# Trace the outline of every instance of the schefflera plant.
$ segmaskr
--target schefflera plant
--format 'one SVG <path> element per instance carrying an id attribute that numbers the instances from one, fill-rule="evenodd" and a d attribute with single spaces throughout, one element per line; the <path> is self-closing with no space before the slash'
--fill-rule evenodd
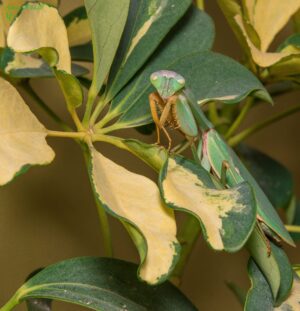
<path id="1" fill-rule="evenodd" d="M 139 278 L 153 286 L 172 278 L 176 283 L 180 279 L 187 258 L 199 233 L 199 222 L 204 237 L 212 248 L 219 251 L 238 252 L 245 244 L 267 281 L 272 304 L 281 303 L 289 294 L 293 280 L 291 267 L 285 254 L 281 248 L 266 239 L 256 225 L 257 205 L 253 191 L 253 183 L 248 179 L 238 184 L 226 187 L 200 165 L 179 155 L 170 155 L 165 148 L 154 145 L 149 145 L 137 140 L 109 135 L 113 131 L 142 126 L 152 122 L 147 96 L 153 91 L 149 79 L 151 72 L 163 69 L 173 70 L 181 74 L 199 102 L 221 101 L 226 104 L 238 103 L 250 94 L 265 101 L 271 100 L 263 85 L 245 68 L 229 58 L 210 51 L 214 37 L 214 28 L 211 19 L 203 12 L 193 7 L 191 0 L 99 0 L 95 1 L 85 0 L 85 7 L 79 8 L 62 19 L 53 3 L 35 1 L 24 4 L 11 23 L 3 31 L 1 59 L 0 147 L 0 184 L 5 185 L 33 165 L 46 165 L 54 160 L 54 152 L 46 141 L 46 137 L 60 137 L 73 139 L 82 146 L 101 222 L 106 255 L 113 256 L 107 213 L 120 220 L 133 240 L 140 254 Z M 110 259 L 83 258 L 66 261 L 47 268 L 26 283 L 1 310 L 9 310 L 22 301 L 34 298 L 49 298 L 72 302 L 97 310 L 127 309 L 134 310 L 154 309 L 159 310 L 194 310 L 194 306 L 168 283 L 153 288 L 137 282 L 133 275 L 134 267 L 127 263 Z M 51 75 L 56 79 L 64 95 L 67 108 L 74 122 L 75 129 L 64 123 L 34 92 L 29 83 L 29 78 L 39 78 Z M 96 141 L 107 142 L 132 153 L 160 173 L 159 187 L 147 177 L 133 173 L 104 156 L 95 146 Z M 21 87 L 49 113 L 63 130 L 49 130 L 37 120 L 16 90 L 17 86 Z M 72 60 L 93 60 L 93 78 L 91 83 L 82 76 L 85 72 L 82 67 L 72 65 Z M 178 234 L 173 207 L 188 214 L 187 222 Z M 278 216 L 272 212 L 270 217 L 266 216 L 266 223 L 280 223 Z M 289 243 L 288 233 L 279 228 L 279 234 Z M 84 116 L 79 115 L 77 109 L 84 104 Z M 113 280 L 122 279 L 126 285 L 122 286 Z M 88 87 L 87 99 L 83 94 L 83 87 Z M 139 294 L 131 292 L 134 286 L 140 290 Z M 160 298 L 160 294 L 165 297 L 166 305 Z M 268 253 L 268 242 L 271 246 L 271 254 Z M 114 293 L 108 294 L 107 289 Z"/>

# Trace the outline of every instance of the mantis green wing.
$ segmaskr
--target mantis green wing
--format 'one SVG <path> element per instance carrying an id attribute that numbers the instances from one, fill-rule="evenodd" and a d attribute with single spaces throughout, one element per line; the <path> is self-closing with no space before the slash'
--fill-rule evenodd
<path id="1" fill-rule="evenodd" d="M 198 128 L 196 121 L 193 115 L 193 113 L 190 107 L 188 99 L 184 94 L 180 94 L 177 99 L 175 106 L 176 116 L 176 120 L 178 124 L 180 130 L 186 135 L 190 137 L 194 137 L 198 136 L 199 131 Z"/>
<path id="2" fill-rule="evenodd" d="M 251 185 L 253 189 L 258 210 L 258 213 L 262 221 L 287 243 L 293 246 L 296 246 L 271 203 L 262 190 L 256 181 L 235 153 L 214 129 L 210 129 L 209 131 L 205 132 L 203 136 L 204 144 L 206 146 L 205 150 L 210 163 L 215 173 L 221 178 L 221 173 L 222 163 L 225 159 L 229 164 L 229 168 L 227 171 L 227 184 L 231 187 L 247 180 Z"/>

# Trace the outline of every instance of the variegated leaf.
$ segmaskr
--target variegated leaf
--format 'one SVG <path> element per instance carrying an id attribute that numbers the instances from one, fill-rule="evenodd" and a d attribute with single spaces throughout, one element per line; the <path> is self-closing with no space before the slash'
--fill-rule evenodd
<path id="1" fill-rule="evenodd" d="M 128 224 L 131 234 L 135 235 L 134 241 L 139 243 L 138 247 L 141 254 L 143 254 L 141 260 L 142 262 L 139 271 L 139 276 L 144 280 L 150 284 L 155 284 L 163 281 L 167 279 L 177 260 L 179 249 L 179 245 L 176 239 L 176 223 L 172 210 L 166 208 L 161 200 L 159 190 L 155 183 L 149 179 L 141 175 L 135 174 L 118 165 L 105 157 L 92 146 L 90 146 L 91 160 L 91 168 L 90 177 L 103 207 L 113 216 Z"/>
<path id="2" fill-rule="evenodd" d="M 86 10 L 84 6 L 82 6 L 72 11 L 64 17 L 64 21 L 67 28 L 68 38 L 70 47 L 86 44 L 86 43 L 90 42 L 92 37 L 89 22 L 87 16 Z"/>
<path id="3" fill-rule="evenodd" d="M 27 106 L 15 88 L 8 82 L 0 77 L 0 95 L 1 99 L 0 104 L 0 185 L 3 185 L 11 181 L 15 176 L 20 174 L 32 165 L 44 165 L 50 163 L 54 157 L 54 152 L 47 144 L 45 139 L 47 135 L 47 131 L 44 126 L 40 123 Z"/>
<path id="4" fill-rule="evenodd" d="M 300 0 L 270 0 L 243 0 L 246 9 L 248 14 L 249 21 L 256 31 L 260 39 L 260 51 L 266 52 L 274 38 L 278 33 L 287 23 L 292 16 L 300 7 Z"/>
<path id="5" fill-rule="evenodd" d="M 24 53 L 35 51 L 42 48 L 52 48 L 56 50 L 59 56 L 57 67 L 59 69 L 71 73 L 71 60 L 68 42 L 67 31 L 62 19 L 58 13 L 57 9 L 48 5 L 40 3 L 28 3 L 23 6 L 21 13 L 18 15 L 9 29 L 7 40 L 7 45 L 15 51 L 17 52 Z"/>
<path id="6" fill-rule="evenodd" d="M 253 195 L 250 187 L 246 182 L 230 189 L 222 189 L 220 184 L 213 180 L 208 172 L 198 165 L 191 161 L 177 157 L 175 158 L 169 158 L 162 170 L 160 176 L 160 190 L 166 204 L 173 208 L 187 212 L 197 217 L 202 227 L 204 236 L 210 245 L 216 250 L 236 251 L 240 249 L 247 240 L 254 226 L 256 217 L 256 212 Z"/>

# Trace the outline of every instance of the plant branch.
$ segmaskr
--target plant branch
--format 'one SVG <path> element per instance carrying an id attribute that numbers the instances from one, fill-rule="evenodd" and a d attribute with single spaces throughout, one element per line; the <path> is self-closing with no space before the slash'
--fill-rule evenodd
<path id="1" fill-rule="evenodd" d="M 225 135 L 226 140 L 227 139 L 233 135 L 244 120 L 246 116 L 251 108 L 253 104 L 254 100 L 253 98 L 249 97 L 243 107 L 240 113 L 234 122 Z"/>
<path id="2" fill-rule="evenodd" d="M 272 124 L 282 119 L 299 111 L 300 111 L 300 104 L 299 104 L 290 108 L 283 112 L 277 114 L 253 126 L 248 128 L 240 133 L 234 136 L 228 140 L 229 145 L 233 147 L 237 145 L 242 141 L 255 133 L 271 124 Z"/>
<path id="3" fill-rule="evenodd" d="M 300 226 L 292 225 L 285 225 L 286 229 L 290 232 L 295 233 L 300 233 Z"/>
<path id="4" fill-rule="evenodd" d="M 85 132 L 80 132 L 58 131 L 47 130 L 47 136 L 52 137 L 68 138 L 79 139 L 81 140 L 85 138 L 88 134 Z"/>

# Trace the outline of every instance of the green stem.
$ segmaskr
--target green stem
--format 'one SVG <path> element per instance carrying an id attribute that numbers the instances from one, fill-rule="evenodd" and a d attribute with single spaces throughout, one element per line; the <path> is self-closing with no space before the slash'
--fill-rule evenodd
<path id="1" fill-rule="evenodd" d="M 178 239 L 181 244 L 181 249 L 180 258 L 172 274 L 171 281 L 176 285 L 180 285 L 182 276 L 187 262 L 189 259 L 193 249 L 198 238 L 200 233 L 200 227 L 199 222 L 193 215 L 188 215 L 186 220 L 183 226 L 178 235 Z"/>
<path id="2" fill-rule="evenodd" d="M 216 102 L 210 102 L 209 105 L 209 111 L 208 109 L 209 117 L 210 121 L 215 125 L 219 123 L 220 122 L 218 113 L 217 109 L 217 105 Z"/>
<path id="3" fill-rule="evenodd" d="M 227 139 L 233 135 L 244 120 L 245 118 L 252 106 L 254 101 L 254 99 L 250 97 L 251 98 L 248 98 L 240 113 L 232 125 L 227 132 L 225 136 L 226 140 Z"/>
<path id="4" fill-rule="evenodd" d="M 205 6 L 204 4 L 204 0 L 196 0 L 196 4 L 199 9 L 204 10 Z"/>
<path id="5" fill-rule="evenodd" d="M 98 96 L 94 94 L 93 87 L 93 83 L 89 91 L 88 96 L 86 107 L 86 108 L 83 120 L 83 126 L 88 126 L 90 119 L 94 103 L 95 99 Z"/>
<path id="6" fill-rule="evenodd" d="M 44 103 L 44 102 L 38 95 L 31 86 L 29 82 L 30 81 L 27 81 L 20 85 L 21 87 L 31 98 L 33 100 L 58 124 L 61 128 L 67 131 L 73 130 L 54 112 L 54 111 Z"/>
<path id="7" fill-rule="evenodd" d="M 11 310 L 19 304 L 19 301 L 17 293 L 16 294 L 12 296 L 12 297 L 4 306 L 0 308 L 0 311 L 9 311 Z"/>
<path id="8" fill-rule="evenodd" d="M 281 113 L 279 113 L 249 128 L 234 136 L 228 140 L 229 145 L 233 147 L 239 144 L 239 143 L 255 133 L 271 124 L 272 124 L 296 112 L 300 111 L 300 104 L 299 104 L 292 107 Z"/>
<path id="9" fill-rule="evenodd" d="M 52 137 L 68 138 L 79 139 L 84 139 L 87 135 L 87 133 L 83 132 L 73 132 L 55 131 L 47 130 L 47 136 Z"/>
<path id="10" fill-rule="evenodd" d="M 300 233 L 300 226 L 290 225 L 285 225 L 286 229 L 290 232 L 295 233 Z"/>
<path id="11" fill-rule="evenodd" d="M 97 120 L 97 119 L 103 110 L 106 105 L 104 101 L 101 99 L 97 104 L 97 105 L 91 116 L 90 120 L 90 124 L 93 125 L 94 125 Z"/>

